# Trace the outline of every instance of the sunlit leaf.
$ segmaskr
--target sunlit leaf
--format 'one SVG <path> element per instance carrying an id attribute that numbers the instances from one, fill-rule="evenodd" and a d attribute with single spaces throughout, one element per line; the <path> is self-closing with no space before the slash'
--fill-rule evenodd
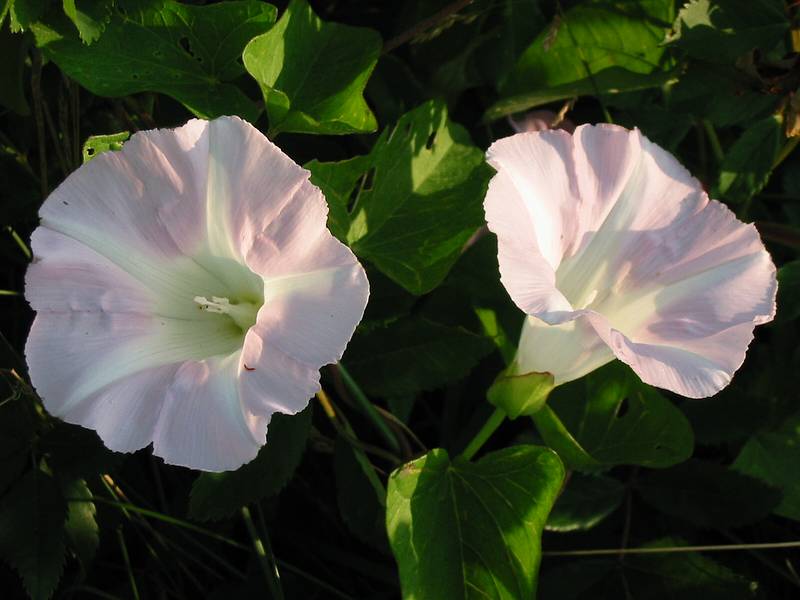
<path id="1" fill-rule="evenodd" d="M 445 450 L 437 449 L 393 472 L 389 480 L 387 504 L 387 527 L 392 548 L 400 569 L 400 578 L 404 598 L 430 599 L 486 597 L 512 600 L 535 597 L 538 569 L 541 556 L 541 533 L 564 476 L 563 466 L 556 455 L 547 449 L 534 446 L 516 446 L 488 454 L 474 464 L 458 458 L 451 461 Z"/>
<path id="2" fill-rule="evenodd" d="M 362 96 L 365 85 L 377 61 L 382 45 L 381 37 L 373 30 L 322 21 L 313 11 L 305 0 L 293 0 L 278 22 L 271 30 L 249 42 L 243 53 L 244 63 L 248 71 L 261 86 L 273 135 L 281 131 L 333 134 L 374 131 L 378 124 Z"/>
<path id="3" fill-rule="evenodd" d="M 249 40 L 270 28 L 276 18 L 276 10 L 272 5 L 254 0 L 233 0 L 205 6 L 192 6 L 168 0 L 156 3 L 145 0 L 118 0 L 113 16 L 97 41 L 87 46 L 79 38 L 73 24 L 64 17 L 32 26 L 36 40 L 45 55 L 56 63 L 66 74 L 96 95 L 115 97 L 148 91 L 166 94 L 181 102 L 198 116 L 209 118 L 235 113 L 253 122 L 258 114 L 257 106 L 231 81 L 245 73 L 240 61 L 242 51 Z"/>

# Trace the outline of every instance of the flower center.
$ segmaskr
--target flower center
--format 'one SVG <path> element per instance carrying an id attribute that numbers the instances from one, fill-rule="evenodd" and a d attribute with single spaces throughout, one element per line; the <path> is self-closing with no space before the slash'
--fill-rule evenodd
<path id="1" fill-rule="evenodd" d="M 247 331 L 251 326 L 255 324 L 257 313 L 259 308 L 256 304 L 248 302 L 237 302 L 233 303 L 226 297 L 212 296 L 210 300 L 203 296 L 196 296 L 192 299 L 198 304 L 200 309 L 210 313 L 214 313 L 227 315 L 242 331 Z"/>

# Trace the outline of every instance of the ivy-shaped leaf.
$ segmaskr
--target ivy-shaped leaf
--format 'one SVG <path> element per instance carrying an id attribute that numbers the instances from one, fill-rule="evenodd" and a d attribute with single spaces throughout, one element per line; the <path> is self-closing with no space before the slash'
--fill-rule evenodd
<path id="1" fill-rule="evenodd" d="M 394 471 L 390 477 L 387 495 L 387 528 L 392 549 L 399 566 L 403 597 L 421 600 L 451 598 L 489 598 L 516 600 L 535 597 L 539 564 L 541 557 L 541 534 L 564 477 L 564 468 L 556 455 L 548 449 L 534 446 L 516 446 L 488 454 L 474 464 L 459 458 L 451 461 L 445 449 L 436 449 Z"/>
<path id="2" fill-rule="evenodd" d="M 45 23 L 36 23 L 32 28 L 43 53 L 60 67 L 62 71 L 93 93 L 102 96 L 118 97 L 146 91 L 163 93 L 175 98 L 200 117 L 210 118 L 233 113 L 253 122 L 258 116 L 258 108 L 241 90 L 230 82 L 245 72 L 239 61 L 242 51 L 249 40 L 270 28 L 276 17 L 276 7 L 256 0 L 238 0 L 203 6 L 191 6 L 168 0 L 154 4 L 145 0 L 118 0 L 113 16 L 97 41 L 88 46 L 81 41 L 73 25 L 62 14 L 60 19 L 55 15 Z"/>
<path id="3" fill-rule="evenodd" d="M 403 116 L 394 127 L 384 130 L 368 157 L 331 164 L 313 162 L 308 165 L 312 172 L 312 181 L 321 186 L 333 208 L 340 230 L 346 213 L 348 220 L 346 240 L 357 255 L 370 261 L 384 273 L 414 294 L 423 294 L 436 287 L 443 279 L 460 254 L 465 243 L 483 221 L 482 201 L 492 170 L 485 164 L 482 152 L 472 144 L 468 134 L 462 127 L 450 121 L 443 102 L 430 101 Z M 337 181 L 337 188 L 329 195 L 326 182 Z"/>
<path id="4" fill-rule="evenodd" d="M 63 493 L 68 502 L 68 515 L 64 526 L 69 546 L 75 552 L 83 567 L 87 571 L 95 556 L 99 543 L 99 529 L 96 519 L 96 508 L 93 502 L 93 496 L 85 481 L 81 479 L 74 479 L 63 485 Z"/>
<path id="5" fill-rule="evenodd" d="M 667 467 L 688 459 L 693 450 L 693 434 L 689 422 L 680 410 L 653 388 L 642 383 L 625 364 L 615 361 L 580 380 L 557 387 L 551 394 L 547 405 L 532 417 L 548 445 L 556 450 L 570 467 L 585 471 L 601 470 L 618 464 L 634 464 L 657 468 Z"/>
<path id="6" fill-rule="evenodd" d="M 261 86 L 269 118 L 271 136 L 283 131 L 325 134 L 340 134 L 374 131 L 378 125 L 362 95 L 368 79 L 377 62 L 382 45 L 381 36 L 369 29 L 321 21 L 305 0 L 292 0 L 282 17 L 270 31 L 253 39 L 244 50 L 243 58 L 247 70 Z"/>
<path id="7" fill-rule="evenodd" d="M 272 416 L 268 429 L 266 445 L 262 448 L 255 459 L 235 471 L 220 473 L 203 473 L 195 481 L 192 487 L 189 506 L 190 517 L 203 520 L 217 520 L 229 516 L 243 506 L 277 494 L 288 482 L 302 459 L 311 425 L 311 406 L 296 415 L 276 414 Z"/>

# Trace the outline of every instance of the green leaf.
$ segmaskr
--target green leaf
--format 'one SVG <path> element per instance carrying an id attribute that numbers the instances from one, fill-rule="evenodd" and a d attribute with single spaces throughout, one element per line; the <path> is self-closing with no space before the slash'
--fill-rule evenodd
<path id="1" fill-rule="evenodd" d="M 20 392 L 14 391 L 12 396 L 2 400 L 0 407 L 0 495 L 21 475 L 26 465 L 30 464 L 30 450 L 34 435 L 34 425 L 30 414 L 25 405 L 29 400 L 26 396 L 22 396 Z"/>
<path id="2" fill-rule="evenodd" d="M 30 111 L 24 89 L 24 75 L 25 61 L 29 44 L 29 37 L 12 33 L 9 28 L 2 27 L 2 17 L 0 17 L 0 55 L 4 58 L 0 63 L 0 105 L 4 106 L 23 116 L 29 115 Z"/>
<path id="3" fill-rule="evenodd" d="M 552 373 L 543 373 L 533 372 L 516 374 L 516 366 L 512 364 L 510 368 L 502 371 L 487 392 L 487 397 L 490 403 L 504 412 L 509 418 L 514 419 L 520 416 L 530 416 L 539 411 L 546 401 L 550 393 L 554 388 L 554 379 Z"/>
<path id="4" fill-rule="evenodd" d="M 95 556 L 99 542 L 99 529 L 96 519 L 96 508 L 93 502 L 93 496 L 85 481 L 81 479 L 73 479 L 62 487 L 64 497 L 68 499 L 68 515 L 64 526 L 69 545 L 80 560 L 84 570 L 88 570 Z"/>
<path id="5" fill-rule="evenodd" d="M 9 12 L 10 9 L 13 4 L 14 0 L 0 0 L 0 26 L 1 28 L 5 20 L 6 16 Z"/>
<path id="6" fill-rule="evenodd" d="M 747 201 L 765 186 L 773 169 L 773 164 L 783 138 L 782 120 L 777 114 L 751 124 L 728 151 L 721 165 L 719 177 L 713 195 L 730 203 L 742 203 Z"/>
<path id="7" fill-rule="evenodd" d="M 38 443 L 38 451 L 46 455 L 48 465 L 53 471 L 55 475 L 63 481 L 79 478 L 93 480 L 99 475 L 113 469 L 127 455 L 114 452 L 106 448 L 95 431 L 80 426 L 59 421 L 41 437 Z"/>
<path id="8" fill-rule="evenodd" d="M 586 600 L 631 598 L 653 600 L 739 600 L 759 598 L 757 582 L 732 570 L 707 556 L 694 552 L 626 555 L 623 562 L 618 559 L 589 559 L 567 562 L 543 572 L 539 600 Z M 688 545 L 684 539 L 668 538 L 650 543 L 643 547 L 678 547 Z"/>
<path id="9" fill-rule="evenodd" d="M 488 111 L 487 117 L 492 118 L 547 102 L 582 94 L 599 95 L 656 86 L 664 82 L 658 71 L 663 71 L 662 57 L 664 50 L 661 44 L 674 15 L 674 3 L 670 0 L 646 0 L 624 4 L 602 0 L 588 0 L 573 7 L 554 20 L 550 27 L 541 32 L 521 57 L 509 75 L 501 84 L 499 90 L 503 99 Z"/>
<path id="10" fill-rule="evenodd" d="M 732 466 L 737 471 L 757 478 L 783 490 L 783 499 L 774 512 L 779 515 L 800 521 L 800 480 L 797 476 L 797 469 L 800 462 L 800 412 L 789 419 L 777 430 L 758 433 L 745 444 Z"/>
<path id="11" fill-rule="evenodd" d="M 334 449 L 334 471 L 336 478 L 337 502 L 340 513 L 345 524 L 359 539 L 377 547 L 386 548 L 387 544 L 384 522 L 385 520 L 384 507 L 377 499 L 375 489 L 364 474 L 362 467 L 356 458 L 353 450 L 349 443 L 338 437 Z"/>
<path id="12" fill-rule="evenodd" d="M 349 345 L 343 361 L 354 378 L 368 395 L 393 396 L 409 394 L 436 388 L 464 377 L 477 362 L 492 351 L 494 344 L 487 338 L 470 332 L 462 328 L 446 326 L 416 317 L 409 317 L 398 320 L 386 327 L 372 330 L 363 335 L 356 335 Z"/>
<path id="13" fill-rule="evenodd" d="M 387 503 L 387 528 L 392 549 L 399 566 L 403 598 L 430 599 L 480 597 L 515 600 L 535 597 L 543 526 L 562 483 L 565 471 L 557 456 L 548 449 L 532 446 L 516 446 L 488 454 L 474 464 L 458 458 L 452 461 L 445 450 L 436 449 L 394 471 L 389 479 Z"/>
<path id="14" fill-rule="evenodd" d="M 121 149 L 125 141 L 129 140 L 130 134 L 127 130 L 113 134 L 90 136 L 84 144 L 82 149 L 83 163 L 85 164 L 101 153 L 108 151 L 116 151 Z"/>
<path id="15" fill-rule="evenodd" d="M 0 556 L 14 567 L 21 577 L 27 592 L 32 600 L 48 600 L 57 586 L 63 569 L 65 556 L 64 535 L 64 525 L 67 515 L 67 508 L 59 486 L 51 476 L 35 467 L 0 500 Z"/>
<path id="16" fill-rule="evenodd" d="M 624 93 L 660 87 L 676 80 L 678 75 L 677 70 L 657 71 L 647 74 L 635 73 L 619 67 L 610 67 L 588 77 L 562 84 L 511 95 L 496 102 L 487 109 L 483 120 L 492 121 L 508 115 L 553 102 L 578 96 L 593 95 L 615 96 Z"/>
<path id="17" fill-rule="evenodd" d="M 592 528 L 616 510 L 621 504 L 625 494 L 625 486 L 613 478 L 595 475 L 585 475 L 574 471 L 558 499 L 546 523 L 546 530 L 560 532 L 584 531 Z"/>
<path id="18" fill-rule="evenodd" d="M 781 502 L 781 494 L 777 489 L 763 484 L 758 479 L 741 474 L 719 465 L 698 460 L 690 460 L 680 465 L 660 471 L 647 473 L 637 480 L 636 489 L 647 503 L 664 513 L 686 520 L 699 527 L 723 529 L 751 524 L 764 518 Z"/>
<path id="19" fill-rule="evenodd" d="M 353 182 L 349 189 L 343 185 L 334 190 L 333 202 L 345 207 L 359 180 L 356 167 L 366 174 L 365 183 L 348 212 L 349 222 L 346 240 L 357 255 L 372 262 L 384 273 L 414 294 L 427 293 L 441 282 L 459 255 L 465 243 L 483 221 L 482 201 L 492 169 L 485 164 L 482 152 L 472 144 L 466 130 L 450 121 L 444 103 L 431 101 L 404 115 L 395 126 L 384 131 L 365 160 L 310 164 L 313 173 L 325 172 L 315 178 L 328 196 L 324 181 L 332 180 Z"/>
<path id="20" fill-rule="evenodd" d="M 690 424 L 680 410 L 654 389 L 642 383 L 634 373 L 622 363 L 615 361 L 582 379 L 556 388 L 552 393 L 548 402 L 549 409 L 532 415 L 540 433 L 548 444 L 559 452 L 570 467 L 580 470 L 590 470 L 622 464 L 632 464 L 658 468 L 666 467 L 687 460 L 693 451 L 693 436 Z"/>
<path id="21" fill-rule="evenodd" d="M 777 276 L 779 285 L 777 303 L 778 309 L 777 318 L 779 322 L 785 322 L 797 319 L 800 315 L 800 260 L 795 260 L 785 264 L 778 270 Z"/>
<path id="22" fill-rule="evenodd" d="M 197 116 L 211 118 L 229 114 L 238 114 L 251 122 L 257 118 L 259 111 L 255 104 L 237 87 L 230 82 L 245 72 L 239 61 L 242 51 L 249 40 L 268 29 L 274 22 L 277 10 L 271 5 L 253 0 L 228 1 L 206 6 L 191 6 L 168 0 L 154 3 L 143 0 L 118 0 L 116 9 L 103 34 L 88 47 L 77 36 L 73 25 L 65 18 L 34 24 L 33 29 L 37 42 L 45 55 L 56 63 L 64 73 L 98 96 L 117 97 L 147 91 L 167 94 L 182 103 Z"/>
<path id="23" fill-rule="evenodd" d="M 311 425 L 311 406 L 296 415 L 273 414 L 269 425 L 266 444 L 254 460 L 235 471 L 220 473 L 203 473 L 195 481 L 192 487 L 189 505 L 189 516 L 202 520 L 219 520 L 231 515 L 244 505 L 278 494 L 288 482 L 302 459 Z"/>
<path id="24" fill-rule="evenodd" d="M 333 234 L 339 239 L 346 242 L 350 221 L 349 208 L 351 192 L 356 189 L 360 179 L 364 178 L 370 167 L 370 156 L 358 156 L 345 161 L 325 163 L 313 160 L 303 166 L 311 172 L 311 182 L 323 190 L 329 207 L 329 212 L 327 225 Z"/>
<path id="25" fill-rule="evenodd" d="M 712 62 L 729 63 L 744 54 L 757 48 L 766 52 L 773 49 L 790 27 L 782 0 L 691 0 L 680 11 L 674 26 L 674 30 L 668 39 L 671 44 L 686 51 L 690 56 Z"/>
<path id="26" fill-rule="evenodd" d="M 689 65 L 676 84 L 669 89 L 666 95 L 668 110 L 667 123 L 674 119 L 675 113 L 683 113 L 710 120 L 717 127 L 728 127 L 732 125 L 747 126 L 772 114 L 780 101 L 780 96 L 766 91 L 761 80 L 756 78 L 750 73 L 731 66 L 693 61 Z"/>
<path id="27" fill-rule="evenodd" d="M 377 62 L 382 45 L 381 36 L 374 30 L 321 21 L 305 0 L 292 0 L 279 21 L 270 31 L 251 40 L 244 50 L 243 59 L 247 70 L 261 86 L 269 118 L 271 136 L 283 131 L 326 134 L 338 134 L 375 131 L 377 123 L 362 95 L 368 79 Z"/>
<path id="28" fill-rule="evenodd" d="M 47 8 L 48 0 L 12 0 L 4 10 L 9 11 L 10 19 L 10 27 L 12 32 L 17 33 L 24 31 L 31 27 L 37 20 L 41 18 Z"/>
<path id="29" fill-rule="evenodd" d="M 90 44 L 99 38 L 112 16 L 115 0 L 63 0 L 63 8 L 64 12 L 77 28 L 81 39 L 85 44 Z"/>

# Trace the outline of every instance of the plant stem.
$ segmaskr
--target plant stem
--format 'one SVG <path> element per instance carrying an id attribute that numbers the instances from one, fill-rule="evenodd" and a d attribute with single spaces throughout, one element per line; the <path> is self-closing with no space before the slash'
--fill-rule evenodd
<path id="1" fill-rule="evenodd" d="M 385 54 L 389 52 L 429 30 L 437 26 L 473 2 L 473 0 L 457 0 L 449 4 L 433 15 L 419 22 L 414 26 L 395 37 L 387 41 L 384 46 L 382 53 Z"/>
<path id="2" fill-rule="evenodd" d="M 462 453 L 461 457 L 466 460 L 470 460 L 480 449 L 506 418 L 506 414 L 500 409 L 496 408 L 492 414 L 473 438 Z"/>
<path id="3" fill-rule="evenodd" d="M 137 600 L 140 598 L 134 574 L 133 573 L 130 562 L 129 555 L 121 527 L 118 527 L 116 531 L 121 552 L 129 578 L 129 582 L 131 587 L 131 591 L 134 599 Z"/>
<path id="4" fill-rule="evenodd" d="M 274 557 L 268 556 L 266 548 L 269 548 L 269 541 L 265 536 L 266 545 L 259 534 L 252 519 L 250 512 L 247 506 L 241 507 L 241 513 L 252 542 L 258 560 L 270 591 L 271 597 L 275 600 L 284 600 L 283 592 L 280 584 L 280 576 L 274 564 Z"/>
<path id="5" fill-rule="evenodd" d="M 552 557 L 585 556 L 607 556 L 625 554 L 662 554 L 719 551 L 743 551 L 777 549 L 800 548 L 800 541 L 787 542 L 742 544 L 703 545 L 691 546 L 653 547 L 641 548 L 617 548 L 562 551 L 543 551 L 541 556 Z"/>
<path id="6" fill-rule="evenodd" d="M 702 119 L 702 125 L 706 133 L 714 158 L 718 165 L 721 164 L 724 158 L 724 154 L 718 137 L 712 123 L 706 119 Z"/>
<path id="7" fill-rule="evenodd" d="M 394 452 L 400 452 L 400 446 L 394 433 L 384 420 L 352 377 L 342 364 L 338 362 L 337 367 L 344 383 L 352 395 L 356 402 L 366 415 L 371 420 L 375 427 Z"/>
<path id="8" fill-rule="evenodd" d="M 778 166 L 787 158 L 800 142 L 800 137 L 793 137 L 789 139 L 779 151 L 773 163 L 772 167 L 773 171 Z"/>

